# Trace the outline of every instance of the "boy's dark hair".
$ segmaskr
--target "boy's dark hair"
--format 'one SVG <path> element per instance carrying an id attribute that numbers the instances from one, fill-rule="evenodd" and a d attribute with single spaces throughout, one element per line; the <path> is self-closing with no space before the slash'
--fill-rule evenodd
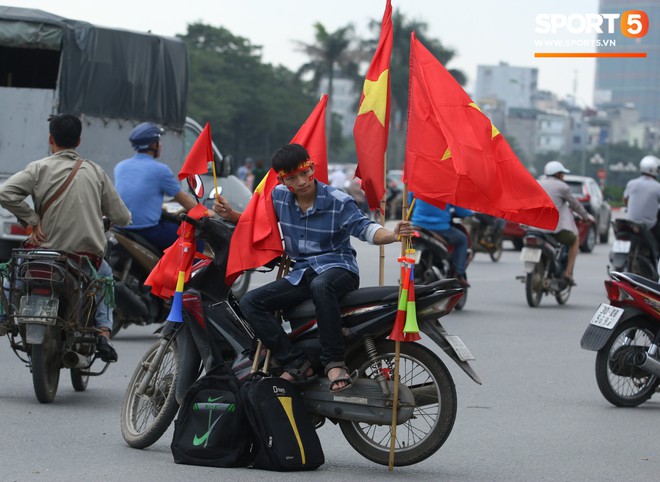
<path id="1" fill-rule="evenodd" d="M 285 144 L 278 149 L 273 155 L 271 160 L 272 168 L 277 172 L 281 171 L 290 172 L 296 170 L 301 163 L 309 159 L 309 154 L 303 146 L 299 144 Z"/>
<path id="2" fill-rule="evenodd" d="M 57 115 L 53 115 L 48 118 L 49 124 L 49 132 L 53 137 L 55 144 L 59 147 L 69 149 L 77 147 L 80 140 L 82 129 L 82 124 L 79 118 L 73 115 L 67 114 L 61 114 Z"/>

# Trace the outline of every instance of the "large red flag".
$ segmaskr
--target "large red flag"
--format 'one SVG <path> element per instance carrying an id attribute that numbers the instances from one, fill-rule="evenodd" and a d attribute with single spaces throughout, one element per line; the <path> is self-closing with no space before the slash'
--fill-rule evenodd
<path id="1" fill-rule="evenodd" d="M 212 139 L 211 135 L 210 124 L 207 122 L 204 128 L 193 145 L 178 175 L 178 179 L 181 180 L 189 176 L 196 174 L 204 174 L 208 172 L 208 162 L 212 162 L 214 158 L 212 146 Z"/>
<path id="2" fill-rule="evenodd" d="M 194 235 L 194 227 L 185 221 L 181 223 L 178 231 L 179 237 L 170 247 L 165 250 L 163 255 L 157 264 L 150 273 L 144 284 L 151 287 L 151 293 L 165 299 L 169 299 L 175 292 L 179 275 L 179 271 L 184 271 L 185 275 L 184 282 L 189 280 L 193 259 L 196 255 L 196 247 Z M 190 218 L 198 219 L 208 215 L 208 211 L 206 207 L 201 204 L 198 204 L 186 213 Z M 183 249 L 184 244 L 191 245 L 187 251 Z"/>
<path id="3" fill-rule="evenodd" d="M 558 213 L 549 197 L 518 159 L 502 135 L 472 101 L 462 88 L 443 66 L 416 38 L 413 31 L 411 35 L 409 104 L 404 180 L 416 197 L 441 207 L 448 203 L 545 229 L 555 229 L 558 221 Z"/>
<path id="4" fill-rule="evenodd" d="M 387 0 L 382 22 L 380 38 L 376 51 L 366 75 L 358 112 L 354 126 L 354 134 L 358 163 L 355 175 L 363 181 L 361 186 L 365 193 L 368 205 L 371 210 L 381 209 L 380 203 L 385 193 L 385 154 L 387 147 L 390 113 L 390 80 L 389 76 L 393 37 L 392 30 L 392 12 L 391 1 Z"/>
<path id="5" fill-rule="evenodd" d="M 271 191 L 278 184 L 277 175 L 272 168 L 255 189 L 252 197 L 245 210 L 240 217 L 231 240 L 225 282 L 230 286 L 243 271 L 261 266 L 283 254 L 283 250 L 280 232 L 271 197 Z M 303 145 L 309 153 L 311 159 L 315 164 L 315 178 L 327 183 L 328 170 L 327 165 L 327 153 L 325 131 L 325 111 L 327 104 L 327 95 L 324 95 L 291 142 Z"/>

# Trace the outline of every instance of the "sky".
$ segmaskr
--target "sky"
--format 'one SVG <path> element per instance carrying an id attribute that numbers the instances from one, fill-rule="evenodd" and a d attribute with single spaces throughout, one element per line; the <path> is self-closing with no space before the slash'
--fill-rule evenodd
<path id="1" fill-rule="evenodd" d="M 371 35 L 367 28 L 369 20 L 381 20 L 386 0 L 182 0 L 130 0 L 34 0 L 0 1 L 2 5 L 38 9 L 69 18 L 87 21 L 94 24 L 171 36 L 186 33 L 188 24 L 200 21 L 216 27 L 222 26 L 235 35 L 247 38 L 254 44 L 262 46 L 263 61 L 295 70 L 308 59 L 296 49 L 294 41 L 314 43 L 314 24 L 319 21 L 330 33 L 352 22 L 363 37 Z M 468 77 L 467 92 L 474 92 L 478 65 L 496 65 L 502 61 L 514 66 L 539 68 L 538 89 L 553 91 L 562 98 L 576 93 L 578 105 L 589 106 L 593 104 L 595 60 L 586 58 L 534 58 L 534 52 L 542 50 L 536 44 L 540 38 L 550 38 L 535 32 L 537 15 L 547 13 L 576 14 L 598 14 L 598 0 L 431 0 L 392 0 L 393 9 L 399 9 L 407 18 L 427 22 L 427 35 L 438 39 L 446 46 L 455 50 L 457 54 L 446 67 L 462 70 Z M 581 37 L 592 38 L 596 36 L 586 34 Z"/>

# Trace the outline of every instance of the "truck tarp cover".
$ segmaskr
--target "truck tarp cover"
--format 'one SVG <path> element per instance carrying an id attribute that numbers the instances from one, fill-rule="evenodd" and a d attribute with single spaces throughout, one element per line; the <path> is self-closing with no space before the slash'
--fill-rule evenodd
<path id="1" fill-rule="evenodd" d="M 86 114 L 105 118 L 142 119 L 172 126 L 183 126 L 185 122 L 188 79 L 187 74 L 187 51 L 184 43 L 178 39 L 137 32 L 100 27 L 85 22 L 63 18 L 40 10 L 6 7 L 0 6 L 0 45 L 11 47 L 56 50 L 61 50 L 61 66 L 59 86 L 59 111 L 63 113 Z"/>

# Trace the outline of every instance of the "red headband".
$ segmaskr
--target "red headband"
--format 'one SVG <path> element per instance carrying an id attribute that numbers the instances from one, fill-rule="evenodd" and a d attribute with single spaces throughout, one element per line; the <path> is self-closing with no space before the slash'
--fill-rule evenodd
<path id="1" fill-rule="evenodd" d="M 297 174 L 312 167 L 313 167 L 314 163 L 309 160 L 311 159 L 307 159 L 300 163 L 293 171 L 289 171 L 281 170 L 276 173 L 282 178 L 283 178 Z"/>

